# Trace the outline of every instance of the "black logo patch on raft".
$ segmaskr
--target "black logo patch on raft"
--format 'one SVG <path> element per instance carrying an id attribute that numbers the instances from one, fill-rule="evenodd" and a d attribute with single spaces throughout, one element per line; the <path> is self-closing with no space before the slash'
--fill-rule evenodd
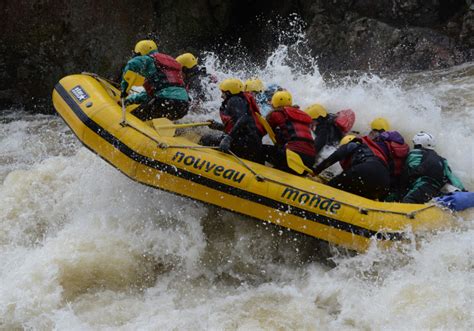
<path id="1" fill-rule="evenodd" d="M 173 156 L 172 161 L 176 161 L 178 163 L 182 163 L 188 166 L 192 166 L 196 169 L 202 170 L 207 173 L 211 173 L 216 176 L 221 177 L 225 179 L 231 180 L 237 183 L 241 183 L 245 176 L 245 174 L 240 172 L 211 162 L 191 155 L 187 155 L 182 152 L 178 152 Z"/>
<path id="2" fill-rule="evenodd" d="M 308 206 L 312 208 L 317 208 L 331 213 L 332 214 L 336 214 L 341 207 L 340 203 L 336 202 L 332 199 L 327 199 L 315 194 L 311 194 L 302 192 L 298 190 L 286 187 L 280 197 L 299 203 L 299 204 Z"/>
<path id="3" fill-rule="evenodd" d="M 72 89 L 71 88 L 71 92 L 79 103 L 81 103 L 85 100 L 89 98 L 89 96 L 79 84 Z"/>

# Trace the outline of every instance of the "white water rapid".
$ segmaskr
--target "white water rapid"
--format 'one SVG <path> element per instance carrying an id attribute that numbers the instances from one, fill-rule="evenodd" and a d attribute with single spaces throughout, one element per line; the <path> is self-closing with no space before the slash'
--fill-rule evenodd
<path id="1" fill-rule="evenodd" d="M 80 143 L 58 116 L 32 115 L 25 111 L 5 110 L 0 118 L 0 329 L 69 330 L 408 330 L 438 329 L 449 330 L 473 330 L 474 323 L 474 210 L 461 213 L 458 227 L 426 237 L 420 242 L 403 250 L 381 251 L 374 248 L 365 254 L 352 256 L 334 251 L 329 264 L 319 257 L 319 246 L 314 239 L 135 183 L 85 148 Z M 351 107 L 357 114 L 355 130 L 365 132 L 372 118 L 383 116 L 410 141 L 415 131 L 424 130 L 436 135 L 438 153 L 446 158 L 469 190 L 474 190 L 474 63 L 440 71 L 384 76 L 356 73 L 322 78 L 313 62 L 314 72 L 302 75 L 286 64 L 289 48 L 280 46 L 261 69 L 232 70 L 212 53 L 205 60 L 208 71 L 221 79 L 234 76 L 246 79 L 256 74 L 267 83 L 278 83 L 292 92 L 295 103 L 303 107 L 317 101 L 332 111 Z M 206 104 L 207 113 L 188 115 L 182 122 L 218 119 L 219 92 L 214 85 L 211 92 L 215 100 Z"/>

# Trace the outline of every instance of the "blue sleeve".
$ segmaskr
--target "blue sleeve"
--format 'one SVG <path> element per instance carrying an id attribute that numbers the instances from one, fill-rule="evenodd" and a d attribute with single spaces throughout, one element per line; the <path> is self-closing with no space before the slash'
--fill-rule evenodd
<path id="1" fill-rule="evenodd" d="M 455 211 L 461 211 L 470 208 L 474 207 L 474 192 L 454 192 L 454 193 L 443 196 L 436 199 L 437 202 L 443 206 L 447 207 Z"/>

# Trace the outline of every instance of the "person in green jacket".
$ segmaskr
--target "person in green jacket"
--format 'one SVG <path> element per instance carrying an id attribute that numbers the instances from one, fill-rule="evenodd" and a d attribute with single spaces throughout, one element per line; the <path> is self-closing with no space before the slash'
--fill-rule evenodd
<path id="1" fill-rule="evenodd" d="M 408 155 L 405 163 L 405 167 L 403 175 L 404 181 L 407 188 L 407 192 L 402 200 L 405 203 L 426 203 L 434 197 L 441 195 L 441 189 L 445 184 L 449 183 L 461 190 L 465 189 L 459 178 L 455 176 L 448 165 L 447 160 L 438 155 L 433 149 L 435 145 L 434 137 L 431 134 L 421 131 L 414 136 L 413 141 L 414 149 Z"/>
<path id="2" fill-rule="evenodd" d="M 151 40 L 141 40 L 136 45 L 134 50 L 135 56 L 129 60 L 123 70 L 121 85 L 121 97 L 125 98 L 125 104 L 141 104 L 146 107 L 139 107 L 132 111 L 132 114 L 143 120 L 161 117 L 165 117 L 174 120 L 184 117 L 187 113 L 189 106 L 189 96 L 186 90 L 182 74 L 182 66 L 173 57 L 158 52 L 156 43 Z M 143 85 L 146 91 L 128 95 L 130 88 L 135 85 Z"/>

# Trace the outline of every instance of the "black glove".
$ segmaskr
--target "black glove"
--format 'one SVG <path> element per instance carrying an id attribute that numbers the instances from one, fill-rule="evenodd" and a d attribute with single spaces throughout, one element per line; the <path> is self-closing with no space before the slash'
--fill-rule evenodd
<path id="1" fill-rule="evenodd" d="M 221 141 L 219 147 L 220 150 L 227 153 L 230 149 L 230 146 L 232 141 L 232 137 L 229 135 L 225 135 L 223 139 Z"/>
<path id="2" fill-rule="evenodd" d="M 211 123 L 208 127 L 213 130 L 218 130 L 222 131 L 224 129 L 224 125 L 223 124 L 213 120 L 209 120 L 210 124 Z"/>
<path id="3" fill-rule="evenodd" d="M 120 97 L 122 99 L 126 98 L 127 96 L 127 92 L 126 91 L 122 91 Z"/>

